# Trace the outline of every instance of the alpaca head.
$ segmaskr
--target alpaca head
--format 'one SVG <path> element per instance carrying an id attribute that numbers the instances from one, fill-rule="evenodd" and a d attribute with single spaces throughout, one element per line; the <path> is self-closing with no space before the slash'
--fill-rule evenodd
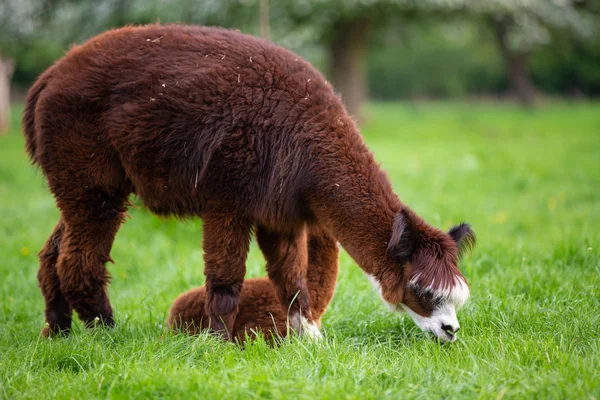
<path id="1" fill-rule="evenodd" d="M 368 276 L 379 292 L 382 298 L 392 310 L 406 312 L 422 330 L 430 332 L 442 341 L 451 342 L 456 339 L 456 334 L 460 328 L 455 312 L 465 303 L 469 296 L 469 290 L 466 280 L 457 267 L 457 263 L 463 253 L 475 245 L 475 236 L 469 225 L 464 223 L 454 227 L 447 233 L 430 227 L 409 210 L 405 210 L 396 215 L 392 235 L 388 245 L 388 253 L 392 261 L 375 276 Z"/>

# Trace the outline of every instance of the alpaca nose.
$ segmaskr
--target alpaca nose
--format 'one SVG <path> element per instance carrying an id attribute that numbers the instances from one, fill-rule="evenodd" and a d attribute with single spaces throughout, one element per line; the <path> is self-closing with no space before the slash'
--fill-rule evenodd
<path id="1" fill-rule="evenodd" d="M 449 336 L 452 337 L 460 330 L 460 326 L 456 325 L 456 326 L 444 324 L 442 323 L 441 327 L 444 332 Z"/>

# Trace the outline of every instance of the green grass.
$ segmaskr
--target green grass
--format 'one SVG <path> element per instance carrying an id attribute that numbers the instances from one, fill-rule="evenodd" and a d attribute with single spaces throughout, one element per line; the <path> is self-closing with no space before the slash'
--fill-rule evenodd
<path id="1" fill-rule="evenodd" d="M 119 232 L 112 254 L 117 263 L 108 267 L 115 278 L 109 292 L 117 317 L 117 328 L 87 331 L 77 322 L 71 338 L 47 340 L 38 337 L 43 324 L 43 301 L 36 282 L 37 254 L 59 217 L 54 202 L 38 172 L 28 165 L 18 129 L 19 109 L 14 112 L 14 132 L 0 139 L 0 398 L 136 398 L 165 397 L 182 398 L 245 397 L 302 398 L 567 398 L 598 399 L 600 390 L 600 104 L 549 104 L 531 112 L 499 104 L 372 104 L 363 134 L 390 177 L 400 197 L 433 224 L 444 228 L 466 219 L 478 234 L 478 247 L 460 266 L 471 284 L 472 300 L 458 313 L 462 326 L 459 342 L 444 346 L 424 338 L 407 316 L 389 314 L 349 255 L 342 253 L 337 293 L 323 321 L 325 339 L 317 345 L 295 337 L 274 350 L 260 340 L 242 349 L 205 336 L 192 338 L 164 333 L 164 321 L 171 302 L 179 293 L 203 283 L 200 221 L 159 220 L 140 207 L 131 210 L 131 218 Z M 264 276 L 264 260 L 254 245 L 247 263 L 248 276 Z"/>

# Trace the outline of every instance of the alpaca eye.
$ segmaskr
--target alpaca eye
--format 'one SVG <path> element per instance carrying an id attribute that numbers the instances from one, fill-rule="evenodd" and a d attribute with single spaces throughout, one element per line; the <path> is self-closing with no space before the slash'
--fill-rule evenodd
<path id="1" fill-rule="evenodd" d="M 441 305 L 441 299 L 433 295 L 432 291 L 425 291 L 418 294 L 417 299 L 421 307 L 425 310 L 430 312 L 434 310 Z"/>

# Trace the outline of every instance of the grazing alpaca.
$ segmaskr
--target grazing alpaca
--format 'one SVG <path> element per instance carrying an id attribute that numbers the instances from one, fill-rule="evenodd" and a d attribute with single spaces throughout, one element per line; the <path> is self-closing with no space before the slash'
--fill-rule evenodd
<path id="1" fill-rule="evenodd" d="M 244 281 L 240 296 L 239 310 L 235 319 L 230 336 L 243 343 L 247 335 L 254 338 L 256 332 L 261 331 L 267 340 L 271 340 L 274 336 L 286 337 L 288 330 L 288 314 L 281 304 L 271 281 L 266 278 L 255 278 Z M 308 290 L 310 294 L 311 312 L 316 324 L 320 327 L 320 320 L 333 296 L 335 289 L 338 267 L 337 263 L 338 253 L 337 243 L 327 234 L 311 229 L 308 241 L 308 265 L 306 278 Z M 206 288 L 202 286 L 188 291 L 178 296 L 170 310 L 167 325 L 177 331 L 184 331 L 194 335 L 209 328 L 209 318 L 205 312 L 206 296 Z"/>
<path id="2" fill-rule="evenodd" d="M 174 25 L 155 25 L 111 30 L 71 50 L 37 79 L 27 96 L 22 125 L 31 161 L 41 167 L 62 215 L 40 256 L 39 282 L 46 304 L 47 334 L 69 330 L 74 309 L 88 327 L 99 321 L 113 326 L 113 312 L 105 289 L 110 278 L 105 266 L 118 228 L 125 219 L 129 195 L 134 192 L 155 214 L 181 217 L 200 216 L 203 220 L 203 241 L 207 297 L 205 309 L 212 330 L 231 333 L 239 306 L 249 244 L 253 230 L 267 261 L 267 270 L 284 310 L 289 310 L 293 329 L 318 336 L 306 280 L 307 258 L 307 230 L 313 225 L 340 242 L 380 290 L 382 298 L 395 309 L 405 308 L 421 328 L 431 330 L 439 339 L 451 341 L 459 327 L 454 310 L 470 295 L 466 281 L 457 268 L 459 252 L 473 243 L 474 235 L 466 224 L 447 233 L 429 226 L 398 199 L 333 89 L 316 69 L 293 53 L 260 39 L 225 29 Z"/>

